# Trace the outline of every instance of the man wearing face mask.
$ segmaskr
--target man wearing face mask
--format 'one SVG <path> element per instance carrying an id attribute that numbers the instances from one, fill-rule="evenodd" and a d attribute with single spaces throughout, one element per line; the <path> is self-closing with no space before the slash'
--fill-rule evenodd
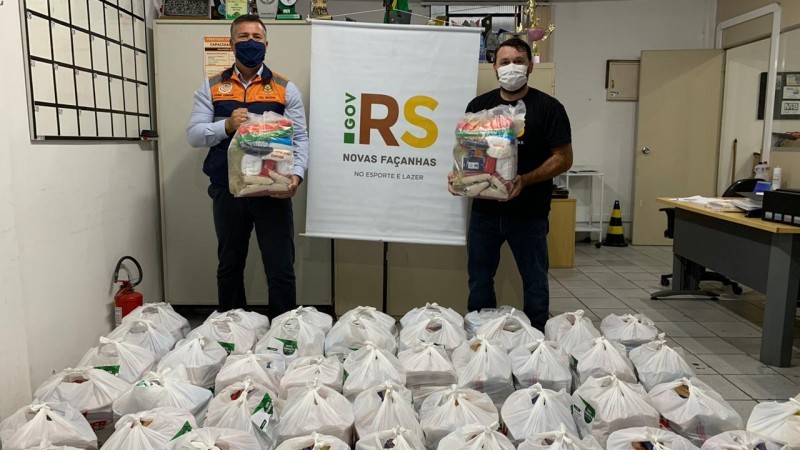
<path id="1" fill-rule="evenodd" d="M 523 281 L 524 311 L 535 328 L 542 330 L 548 318 L 549 306 L 547 234 L 553 178 L 569 169 L 572 163 L 571 128 L 565 109 L 555 98 L 528 86 L 528 78 L 533 68 L 530 45 L 519 39 L 509 39 L 498 47 L 494 64 L 500 88 L 477 97 L 468 104 L 467 112 L 474 113 L 501 105 L 510 105 L 522 101 L 526 106 L 525 132 L 518 140 L 518 173 L 507 201 L 473 199 L 467 239 L 469 290 L 468 307 L 470 311 L 496 307 L 497 303 L 494 287 L 494 278 L 500 259 L 500 250 L 503 243 L 508 241 Z"/>
<path id="2" fill-rule="evenodd" d="M 217 271 L 218 299 L 221 311 L 247 307 L 243 277 L 251 231 L 255 229 L 269 289 L 270 316 L 274 317 L 296 307 L 296 292 L 294 268 L 293 217 L 291 198 L 305 175 L 308 156 L 308 140 L 304 109 L 300 91 L 294 83 L 273 72 L 264 62 L 267 45 L 267 32 L 264 24 L 256 15 L 242 15 L 231 24 L 231 44 L 235 51 L 236 61 L 232 67 L 204 81 L 201 87 L 194 95 L 194 107 L 187 130 L 187 140 L 192 147 L 209 148 L 202 170 L 210 179 L 208 193 L 212 200 L 214 221 L 218 244 L 218 266 Z M 248 120 L 248 113 L 260 114 L 269 111 L 282 114 L 293 122 L 294 136 L 294 172 L 289 194 L 252 198 L 234 198 L 229 191 L 227 152 L 231 139 L 242 124 Z"/>

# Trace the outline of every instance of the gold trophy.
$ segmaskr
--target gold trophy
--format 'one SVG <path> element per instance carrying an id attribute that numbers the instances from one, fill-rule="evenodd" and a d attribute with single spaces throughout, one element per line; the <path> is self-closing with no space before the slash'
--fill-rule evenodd
<path id="1" fill-rule="evenodd" d="M 311 11 L 311 18 L 314 19 L 328 20 L 332 20 L 332 17 L 329 13 L 327 7 L 327 0 L 312 0 L 311 2 L 312 6 Z"/>
<path id="2" fill-rule="evenodd" d="M 536 7 L 536 0 L 530 0 L 523 13 L 523 19 L 520 26 L 517 29 L 517 34 L 525 34 L 529 43 L 531 44 L 534 55 L 534 63 L 538 63 L 539 56 L 537 42 L 544 41 L 555 31 L 555 26 L 551 21 L 546 28 L 540 27 L 538 18 L 535 11 Z"/>

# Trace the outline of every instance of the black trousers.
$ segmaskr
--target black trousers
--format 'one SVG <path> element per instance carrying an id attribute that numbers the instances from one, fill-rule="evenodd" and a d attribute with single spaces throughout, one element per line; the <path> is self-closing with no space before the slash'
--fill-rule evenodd
<path id="1" fill-rule="evenodd" d="M 213 215 L 218 244 L 218 267 L 217 272 L 218 298 L 221 311 L 246 307 L 247 303 L 244 282 L 244 272 L 251 233 L 255 229 L 268 286 L 270 316 L 274 317 L 296 307 L 296 284 L 293 264 L 295 259 L 293 216 L 291 199 L 279 199 L 268 197 L 246 198 L 234 198 L 226 186 L 211 184 L 207 190 L 213 201 Z"/>

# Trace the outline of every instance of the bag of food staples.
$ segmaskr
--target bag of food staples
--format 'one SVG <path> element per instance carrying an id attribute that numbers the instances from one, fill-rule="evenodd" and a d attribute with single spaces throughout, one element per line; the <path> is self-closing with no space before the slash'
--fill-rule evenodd
<path id="1" fill-rule="evenodd" d="M 359 306 L 352 309 L 343 314 L 339 319 L 339 321 L 349 320 L 350 318 L 355 317 L 372 320 L 380 324 L 389 331 L 395 338 L 398 334 L 396 323 L 397 322 L 395 318 L 383 312 L 378 310 L 374 307 L 368 306 Z"/>
<path id="2" fill-rule="evenodd" d="M 131 386 L 116 399 L 113 404 L 114 417 L 118 418 L 122 416 L 160 407 L 173 407 L 186 410 L 194 416 L 196 423 L 202 424 L 209 403 L 213 394 L 207 389 L 190 384 L 186 370 L 180 367 L 176 369 L 166 368 L 160 371 L 149 372 L 139 381 Z"/>
<path id="3" fill-rule="evenodd" d="M 527 317 L 521 320 L 520 316 L 512 313 L 508 313 L 499 317 L 488 320 L 477 329 L 476 334 L 483 335 L 489 339 L 499 341 L 505 350 L 508 352 L 518 347 L 544 338 L 544 335 L 538 330 L 531 326 Z"/>
<path id="4" fill-rule="evenodd" d="M 629 357 L 635 368 L 642 385 L 649 391 L 657 385 L 683 378 L 691 378 L 695 376 L 694 371 L 679 353 L 666 344 L 665 336 L 662 332 L 657 339 L 634 349 L 630 351 Z"/>
<path id="5" fill-rule="evenodd" d="M 119 419 L 115 425 L 115 431 L 103 446 L 103 450 L 127 450 L 131 449 L 144 450 L 160 450 L 166 448 L 170 441 L 197 428 L 194 416 L 186 410 L 172 407 L 160 407 L 149 410 L 125 415 Z"/>
<path id="6" fill-rule="evenodd" d="M 545 388 L 557 391 L 563 389 L 571 393 L 572 375 L 570 369 L 570 360 L 568 355 L 563 352 L 556 342 L 541 340 L 514 348 L 509 354 L 512 364 L 512 373 L 514 377 L 515 388 L 523 388 L 539 383 Z"/>
<path id="7" fill-rule="evenodd" d="M 215 340 L 201 336 L 195 336 L 178 342 L 173 350 L 166 354 L 159 362 L 157 368 L 161 370 L 168 368 L 175 369 L 181 366 L 186 370 L 189 381 L 196 386 L 212 389 L 217 375 L 225 362 L 227 357 L 227 351 Z"/>
<path id="8" fill-rule="evenodd" d="M 248 377 L 244 381 L 233 383 L 218 393 L 209 404 L 204 426 L 234 429 L 244 431 L 254 436 L 262 447 L 268 449 L 274 448 L 277 443 L 277 419 L 275 415 L 273 403 L 277 398 L 276 394 Z"/>
<path id="9" fill-rule="evenodd" d="M 275 450 L 350 450 L 350 446 L 337 437 L 317 433 L 313 431 L 310 435 L 288 439 L 282 442 Z"/>
<path id="10" fill-rule="evenodd" d="M 440 315 L 432 314 L 415 322 L 403 327 L 400 333 L 400 338 L 399 351 L 407 350 L 421 343 L 429 343 L 436 344 L 442 347 L 451 355 L 454 349 L 466 341 L 466 333 L 464 329 L 455 325 Z"/>
<path id="11" fill-rule="evenodd" d="M 261 446 L 253 436 L 248 433 L 243 431 L 223 428 L 205 427 L 193 430 L 170 442 L 167 450 L 262 450 Z"/>
<path id="12" fill-rule="evenodd" d="M 562 425 L 558 430 L 539 433 L 529 437 L 518 446 L 518 450 L 604 450 L 593 436 L 588 436 L 582 440 L 575 434 L 571 434 L 567 432 L 566 427 Z"/>
<path id="13" fill-rule="evenodd" d="M 294 149 L 293 142 L 294 132 L 292 121 L 272 111 L 260 115 L 250 113 L 246 122 L 239 127 L 228 148 L 228 168 L 230 193 L 236 197 L 253 197 L 286 194 L 290 193 L 294 168 Z"/>
<path id="14" fill-rule="evenodd" d="M 68 445 L 88 449 L 98 449 L 97 437 L 88 422 L 79 411 L 67 403 L 41 403 L 35 402 L 16 411 L 0 423 L 0 442 L 5 450 L 24 450 L 38 445 L 44 438 L 52 445 Z"/>
<path id="15" fill-rule="evenodd" d="M 450 358 L 442 347 L 430 343 L 426 344 L 418 344 L 410 349 L 402 351 L 398 354 L 399 361 L 406 371 L 406 386 L 412 391 L 413 403 L 417 412 L 427 396 L 436 391 L 457 383 L 457 378 L 455 369 Z"/>
<path id="16" fill-rule="evenodd" d="M 475 113 L 467 113 L 456 126 L 456 143 L 453 150 L 454 166 L 449 178 L 452 190 L 464 196 L 500 200 L 507 199 L 513 188 L 513 181 L 517 175 L 517 137 L 524 133 L 525 107 L 521 101 L 514 105 L 503 105 Z"/>
<path id="17" fill-rule="evenodd" d="M 312 323 L 305 320 L 303 315 L 290 313 L 277 320 L 273 321 L 272 327 L 257 343 L 255 347 L 255 353 L 263 353 L 274 352 L 284 356 L 289 361 L 302 356 L 315 356 L 324 354 L 324 347 L 325 335 L 323 331 Z"/>
<path id="18" fill-rule="evenodd" d="M 614 374 L 618 379 L 631 383 L 636 383 L 637 379 L 632 364 L 626 355 L 625 347 L 621 344 L 610 341 L 601 336 L 591 341 L 586 341 L 575 349 L 572 362 L 575 367 L 576 379 L 576 387 L 586 382 L 589 377 L 600 378 L 607 375 Z"/>
<path id="19" fill-rule="evenodd" d="M 301 306 L 293 310 L 289 311 L 274 318 L 273 322 L 281 320 L 287 316 L 294 315 L 296 314 L 301 316 L 306 322 L 311 324 L 323 331 L 324 335 L 328 333 L 332 327 L 333 319 L 330 315 L 319 311 L 314 306 Z"/>
<path id="20" fill-rule="evenodd" d="M 610 314 L 602 320 L 600 328 L 604 336 L 609 340 L 618 342 L 625 346 L 628 351 L 656 339 L 658 332 L 653 321 L 643 314 L 626 314 L 622 315 Z"/>
<path id="21" fill-rule="evenodd" d="M 609 437 L 607 446 L 607 450 L 653 449 L 674 450 L 697 450 L 699 449 L 688 440 L 670 431 L 657 428 L 647 427 L 636 427 L 619 430 L 612 433 Z"/>
<path id="22" fill-rule="evenodd" d="M 470 389 L 459 388 L 456 384 L 449 388 L 437 391 L 426 398 L 420 410 L 420 422 L 424 432 L 427 448 L 436 448 L 442 438 L 459 428 L 466 425 L 475 425 L 490 426 L 498 421 L 498 411 L 490 397 L 486 394 Z"/>
<path id="23" fill-rule="evenodd" d="M 425 438 L 413 407 L 411 392 L 403 386 L 389 382 L 382 384 L 359 393 L 353 404 L 356 434 L 360 437 L 376 432 L 399 427 L 409 430 L 420 440 Z"/>
<path id="24" fill-rule="evenodd" d="M 256 335 L 256 331 L 243 325 L 230 316 L 221 316 L 207 319 L 204 323 L 193 330 L 187 336 L 187 338 L 203 337 L 217 341 L 226 351 L 229 354 L 241 355 L 252 350 L 257 339 Z"/>
<path id="25" fill-rule="evenodd" d="M 173 348 L 177 341 L 174 335 L 167 329 L 158 323 L 142 319 L 124 321 L 106 337 L 109 339 L 124 342 L 135 345 L 148 350 L 156 355 L 160 358 Z"/>
<path id="26" fill-rule="evenodd" d="M 249 311 L 239 308 L 222 312 L 216 311 L 212 312 L 208 319 L 206 321 L 217 318 L 230 318 L 234 322 L 242 326 L 255 332 L 258 340 L 270 329 L 270 322 L 268 317 L 262 314 L 253 311 Z"/>
<path id="27" fill-rule="evenodd" d="M 334 325 L 326 337 L 325 344 L 325 356 L 335 356 L 343 362 L 349 354 L 361 348 L 365 342 L 370 341 L 380 348 L 394 354 L 397 347 L 396 338 L 389 329 L 375 319 L 364 316 L 351 316 L 346 319 L 342 318 Z"/>
<path id="28" fill-rule="evenodd" d="M 515 444 L 519 444 L 527 438 L 536 434 L 559 429 L 563 425 L 570 434 L 579 434 L 571 414 L 571 397 L 565 390 L 555 391 L 543 388 L 538 383 L 531 387 L 516 391 L 506 401 L 501 410 L 501 418 L 508 430 L 508 436 Z"/>
<path id="29" fill-rule="evenodd" d="M 740 431 L 735 431 L 723 432 L 706 440 L 701 449 L 704 450 L 751 450 L 755 449 L 764 450 L 792 450 L 786 443 L 751 432 L 738 430 Z"/>
<path id="30" fill-rule="evenodd" d="M 255 382 L 261 384 L 272 392 L 279 392 L 280 386 L 280 380 L 285 370 L 285 361 L 281 355 L 273 354 L 254 354 L 248 351 L 245 355 L 230 355 L 217 375 L 215 382 L 215 392 L 219 392 L 233 383 L 243 381 L 249 377 Z"/>
<path id="31" fill-rule="evenodd" d="M 488 426 L 474 425 L 469 425 L 461 427 L 449 434 L 440 441 L 437 450 L 515 450 L 515 447 L 508 438 L 497 430 L 497 423 Z"/>
<path id="32" fill-rule="evenodd" d="M 106 371 L 129 383 L 135 382 L 145 373 L 151 370 L 154 366 L 158 356 L 150 350 L 132 344 L 103 337 L 99 338 L 100 345 L 90 348 L 79 362 L 77 367 L 92 367 Z"/>
<path id="33" fill-rule="evenodd" d="M 451 323 L 455 326 L 464 329 L 464 318 L 457 312 L 451 308 L 441 306 L 436 303 L 426 303 L 425 306 L 412 309 L 401 318 L 400 321 L 401 326 L 404 327 L 434 315 L 438 315 Z"/>
<path id="34" fill-rule="evenodd" d="M 796 397 L 790 398 L 788 402 L 764 402 L 760 403 L 754 407 L 748 421 L 746 429 L 751 432 L 765 436 L 785 442 L 793 448 L 800 448 L 800 394 Z"/>
<path id="35" fill-rule="evenodd" d="M 475 389 L 488 394 L 492 399 L 497 407 L 500 407 L 514 390 L 512 378 L 512 367 L 510 358 L 501 345 L 496 341 L 491 341 L 479 335 L 459 346 L 453 353 L 453 363 L 458 375 L 458 384 L 462 387 Z"/>
<path id="36" fill-rule="evenodd" d="M 355 450 L 381 450 L 389 448 L 396 450 L 420 450 L 425 448 L 424 440 L 421 440 L 413 431 L 400 427 L 384 430 L 366 435 L 359 440 L 356 445 Z"/>
<path id="37" fill-rule="evenodd" d="M 178 340 L 183 339 L 191 328 L 187 319 L 174 311 L 172 305 L 168 303 L 160 302 L 158 303 L 147 303 L 136 308 L 122 319 L 124 321 L 129 321 L 141 319 L 150 321 L 158 324 L 168 331 Z"/>
<path id="38" fill-rule="evenodd" d="M 281 413 L 278 425 L 279 435 L 279 442 L 290 438 L 306 436 L 314 432 L 333 436 L 347 443 L 351 442 L 354 422 L 354 416 L 352 404 L 341 394 L 332 389 L 325 386 L 312 384 L 303 391 L 297 393 L 288 399 Z"/>
<path id="39" fill-rule="evenodd" d="M 478 328 L 490 320 L 511 315 L 530 326 L 530 321 L 523 311 L 510 306 L 505 305 L 498 308 L 484 308 L 480 310 L 469 312 L 465 317 L 465 326 L 468 338 L 474 337 L 477 333 Z"/>
<path id="40" fill-rule="evenodd" d="M 564 313 L 553 317 L 546 322 L 545 329 L 545 339 L 559 343 L 565 353 L 569 355 L 573 354 L 576 348 L 587 341 L 591 341 L 596 338 L 600 337 L 600 333 L 588 318 L 584 317 L 584 310 L 576 310 L 578 311 Z"/>
<path id="41" fill-rule="evenodd" d="M 304 389 L 309 383 L 313 382 L 324 385 L 341 393 L 343 386 L 343 368 L 341 363 L 336 357 L 310 356 L 297 358 L 288 365 L 285 375 L 281 378 L 279 396 L 284 399 L 288 399 L 296 389 Z"/>
<path id="42" fill-rule="evenodd" d="M 390 382 L 402 385 L 406 384 L 406 373 L 397 357 L 388 351 L 380 348 L 368 340 L 360 349 L 350 354 L 344 362 L 343 367 L 347 376 L 343 384 L 343 393 L 350 400 L 354 400 L 359 393 L 375 386 Z"/>

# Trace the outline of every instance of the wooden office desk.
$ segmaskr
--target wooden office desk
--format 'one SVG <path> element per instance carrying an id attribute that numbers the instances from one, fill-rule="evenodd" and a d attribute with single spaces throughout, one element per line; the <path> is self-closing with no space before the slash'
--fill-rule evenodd
<path id="1" fill-rule="evenodd" d="M 673 289 L 684 290 L 697 289 L 703 269 L 708 268 L 766 294 L 766 301 L 763 325 L 760 359 L 765 364 L 785 367 L 791 364 L 795 314 L 800 288 L 800 227 L 769 222 L 753 218 L 746 218 L 743 213 L 718 212 L 695 204 L 667 198 L 657 198 L 658 202 L 676 208 L 673 247 Z"/>

